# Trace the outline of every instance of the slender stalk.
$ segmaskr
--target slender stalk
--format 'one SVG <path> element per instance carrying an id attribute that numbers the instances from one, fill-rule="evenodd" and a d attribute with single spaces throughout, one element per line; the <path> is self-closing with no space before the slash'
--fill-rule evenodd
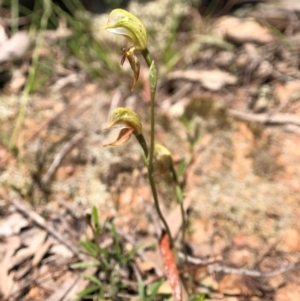
<path id="1" fill-rule="evenodd" d="M 141 52 L 149 68 L 150 68 L 151 65 L 153 60 L 152 59 L 150 54 L 147 48 L 145 49 Z"/>
<path id="2" fill-rule="evenodd" d="M 158 198 L 157 191 L 153 175 L 153 158 L 154 154 L 155 136 L 155 96 L 157 84 L 157 73 L 154 62 L 151 57 L 148 49 L 142 50 L 142 54 L 149 68 L 149 77 L 151 97 L 150 102 L 150 121 L 151 125 L 150 142 L 150 147 L 149 154 L 146 161 L 147 161 L 148 175 L 153 197 L 156 210 L 161 220 L 170 239 L 170 243 L 172 248 L 174 246 L 173 239 L 168 225 L 160 208 Z"/>
<path id="3" fill-rule="evenodd" d="M 148 153 L 149 155 L 148 148 L 148 147 L 143 135 L 141 134 L 137 135 L 136 134 L 136 138 L 140 144 L 143 149 L 145 156 L 146 160 L 148 157 Z"/>
<path id="4" fill-rule="evenodd" d="M 181 241 L 183 249 L 185 262 L 186 264 L 188 263 L 187 258 L 187 250 L 185 246 L 186 226 L 187 228 L 185 213 L 183 203 L 183 197 L 181 188 L 177 181 L 175 188 L 177 202 L 179 203 L 180 207 L 181 214 L 182 218 L 182 236 Z"/>
<path id="5" fill-rule="evenodd" d="M 149 181 L 151 188 L 153 196 L 155 207 L 158 214 L 161 220 L 164 225 L 166 231 L 170 239 L 170 244 L 173 249 L 174 246 L 173 239 L 171 234 L 170 229 L 168 225 L 160 208 L 158 198 L 155 182 L 153 176 L 153 166 L 149 166 L 148 164 L 148 175 Z"/>

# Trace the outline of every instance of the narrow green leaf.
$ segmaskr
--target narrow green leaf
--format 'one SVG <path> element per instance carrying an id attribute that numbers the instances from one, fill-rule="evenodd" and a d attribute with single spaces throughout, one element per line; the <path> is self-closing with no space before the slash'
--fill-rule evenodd
<path id="1" fill-rule="evenodd" d="M 99 249 L 97 245 L 91 242 L 87 241 L 86 242 L 82 241 L 79 243 L 81 247 L 82 247 L 92 256 L 96 258 L 98 257 L 98 249 Z"/>
<path id="2" fill-rule="evenodd" d="M 103 248 L 98 247 L 100 248 L 98 248 L 98 253 L 101 254 L 105 255 L 104 256 L 104 257 L 109 258 L 110 256 L 110 252 Z"/>
<path id="3" fill-rule="evenodd" d="M 83 276 L 90 281 L 96 285 L 98 285 L 101 289 L 103 286 L 100 280 L 96 277 L 90 274 L 84 274 Z"/>
<path id="4" fill-rule="evenodd" d="M 138 288 L 139 300 L 141 301 L 145 301 L 145 289 L 143 281 L 140 278 L 138 281 Z"/>
<path id="5" fill-rule="evenodd" d="M 194 295 L 189 297 L 188 301 L 204 301 L 205 299 L 205 295 L 204 293 L 200 293 L 202 294 Z"/>
<path id="6" fill-rule="evenodd" d="M 93 205 L 92 212 L 92 223 L 94 227 L 95 230 L 96 228 L 96 231 L 99 227 L 99 220 L 98 211 L 96 207 L 94 206 Z"/>
<path id="7" fill-rule="evenodd" d="M 78 293 L 78 297 L 81 298 L 85 298 L 89 295 L 99 290 L 99 286 L 95 285 L 91 286 L 90 286 Z"/>
<path id="8" fill-rule="evenodd" d="M 137 254 L 139 247 L 134 247 L 133 249 L 126 254 L 126 258 L 127 260 L 131 260 L 133 258 L 135 258 L 133 257 Z"/>
<path id="9" fill-rule="evenodd" d="M 155 282 L 149 285 L 147 289 L 147 292 L 149 296 L 147 301 L 151 301 L 154 300 L 157 294 L 160 287 L 163 283 L 166 280 L 162 279 L 160 280 Z"/>
<path id="10" fill-rule="evenodd" d="M 122 255 L 121 251 L 120 244 L 117 232 L 114 224 L 112 224 L 111 231 L 112 236 L 114 244 L 114 250 L 117 257 L 117 259 L 122 260 Z"/>
<path id="11" fill-rule="evenodd" d="M 81 262 L 75 263 L 70 266 L 73 269 L 85 269 L 89 267 L 95 267 L 99 266 L 99 263 L 97 262 L 86 262 L 85 261 Z"/>
<path id="12" fill-rule="evenodd" d="M 1 137 L 2 137 L 2 141 L 4 144 L 12 154 L 15 157 L 17 157 L 19 152 L 19 148 L 18 150 L 17 146 L 13 145 L 12 142 L 11 142 L 9 137 L 4 134 L 2 134 Z"/>

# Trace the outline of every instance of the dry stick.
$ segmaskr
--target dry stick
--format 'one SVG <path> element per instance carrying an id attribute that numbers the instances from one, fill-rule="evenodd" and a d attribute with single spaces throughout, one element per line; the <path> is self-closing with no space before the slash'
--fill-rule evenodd
<path id="1" fill-rule="evenodd" d="M 277 114 L 273 115 L 267 114 L 259 114 L 247 113 L 234 110 L 230 110 L 228 111 L 231 116 L 242 120 L 267 124 L 294 124 L 300 126 L 300 117 L 294 114 Z"/>
<path id="2" fill-rule="evenodd" d="M 51 235 L 61 243 L 65 245 L 73 254 L 78 256 L 79 258 L 82 257 L 80 254 L 78 249 L 68 241 L 55 229 L 51 226 L 47 224 L 46 220 L 38 214 L 31 210 L 27 208 L 19 201 L 15 199 L 11 201 L 18 211 L 20 212 L 32 220 L 32 221 Z"/>
<path id="3" fill-rule="evenodd" d="M 50 296 L 45 300 L 48 301 L 60 301 L 64 299 L 65 297 L 74 286 L 76 285 L 80 278 L 80 275 L 77 276 L 77 277 L 65 280 L 65 282 Z"/>
<path id="4" fill-rule="evenodd" d="M 211 272 L 222 272 L 228 274 L 234 274 L 253 277 L 271 277 L 288 272 L 289 271 L 294 270 L 300 268 L 300 262 L 299 262 L 295 264 L 294 263 L 288 264 L 278 269 L 268 272 L 263 272 L 255 270 L 246 269 L 240 268 L 233 268 L 216 264 L 209 265 L 208 268 Z"/>
<path id="5" fill-rule="evenodd" d="M 69 141 L 66 143 L 55 157 L 52 163 L 47 171 L 42 178 L 42 182 L 45 184 L 47 183 L 52 176 L 56 171 L 60 165 L 62 161 L 69 151 L 71 151 L 73 148 L 84 136 L 82 132 L 79 132 Z"/>
<path id="6" fill-rule="evenodd" d="M 278 244 L 279 244 L 280 240 L 277 240 L 269 246 L 267 248 L 262 254 L 257 257 L 259 258 L 257 258 L 255 263 L 254 268 L 258 268 L 259 266 L 262 262 L 275 248 Z"/>
<path id="7" fill-rule="evenodd" d="M 300 268 L 300 262 L 288 264 L 272 271 L 268 272 L 263 272 L 256 270 L 241 268 L 234 268 L 214 263 L 209 264 L 209 261 L 205 261 L 191 256 L 187 256 L 188 262 L 192 263 L 193 264 L 201 266 L 202 265 L 207 266 L 209 271 L 212 272 L 222 272 L 228 274 L 234 274 L 253 277 L 271 277 L 288 272 L 288 271 L 295 270 Z M 179 257 L 183 258 L 184 254 L 180 252 Z"/>

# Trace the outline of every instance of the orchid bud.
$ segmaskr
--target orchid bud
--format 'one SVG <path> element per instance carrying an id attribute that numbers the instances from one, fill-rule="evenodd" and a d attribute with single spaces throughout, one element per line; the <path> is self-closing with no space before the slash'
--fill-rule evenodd
<path id="1" fill-rule="evenodd" d="M 136 50 L 141 51 L 147 48 L 147 33 L 146 29 L 144 25 L 137 17 L 125 10 L 121 9 L 115 9 L 110 13 L 109 18 L 107 24 L 103 28 L 113 33 L 122 35 L 129 39 L 133 44 Z"/>
<path id="2" fill-rule="evenodd" d="M 177 183 L 177 177 L 174 168 L 172 156 L 171 152 L 167 149 L 167 148 L 160 144 L 155 144 L 154 153 L 154 162 L 155 172 L 159 174 L 160 175 L 164 175 L 168 177 L 168 175 L 171 175 L 173 181 Z"/>
<path id="3" fill-rule="evenodd" d="M 104 147 L 109 146 L 115 146 L 120 145 L 126 142 L 130 138 L 132 134 L 139 136 L 142 134 L 142 126 L 141 121 L 139 115 L 132 110 L 126 108 L 118 107 L 111 112 L 109 119 L 109 124 L 104 129 L 110 129 L 114 127 L 118 127 L 121 129 L 118 138 L 114 141 L 110 143 L 103 145 Z"/>

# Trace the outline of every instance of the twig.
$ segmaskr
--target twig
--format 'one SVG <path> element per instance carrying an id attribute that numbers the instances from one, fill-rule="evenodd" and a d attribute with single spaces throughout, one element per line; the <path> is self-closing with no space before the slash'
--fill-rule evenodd
<path id="1" fill-rule="evenodd" d="M 300 127 L 295 125 L 289 124 L 285 126 L 285 129 L 286 131 L 298 134 L 300 134 Z"/>
<path id="2" fill-rule="evenodd" d="M 73 254 L 79 256 L 77 257 L 81 257 L 81 256 L 77 248 L 68 241 L 55 229 L 51 226 L 47 224 L 46 220 L 38 214 L 31 210 L 27 208 L 22 203 L 15 199 L 11 201 L 18 211 L 20 212 L 29 218 L 36 224 L 43 229 L 57 240 L 68 248 Z"/>
<path id="3" fill-rule="evenodd" d="M 285 273 L 289 271 L 294 270 L 300 268 L 300 262 L 299 262 L 295 264 L 294 263 L 288 264 L 278 269 L 268 272 L 262 272 L 257 270 L 253 270 L 241 268 L 233 268 L 216 264 L 209 265 L 208 268 L 211 272 L 222 272 L 228 274 L 234 274 L 253 277 L 262 277 L 266 278 L 271 277 Z"/>
<path id="4" fill-rule="evenodd" d="M 47 171 L 44 175 L 42 179 L 43 184 L 46 184 L 52 176 L 56 171 L 60 165 L 62 161 L 69 151 L 73 150 L 72 149 L 84 136 L 82 132 L 79 132 L 69 141 L 66 143 L 55 157 L 52 163 Z"/>
<path id="5" fill-rule="evenodd" d="M 279 268 L 269 272 L 262 272 L 258 270 L 255 270 L 243 268 L 234 268 L 215 263 L 210 263 L 209 261 L 196 258 L 191 256 L 187 256 L 187 261 L 195 265 L 203 266 L 207 266 L 208 270 L 211 272 L 222 272 L 226 274 L 234 274 L 253 277 L 262 277 L 266 278 L 271 277 L 288 272 L 288 271 L 295 270 L 300 268 L 300 262 L 287 264 Z M 179 257 L 181 258 L 185 257 L 183 253 L 179 252 Z"/>
<path id="6" fill-rule="evenodd" d="M 266 124 L 291 124 L 300 125 L 300 117 L 296 115 L 292 114 L 277 114 L 273 115 L 267 114 L 259 114 L 247 113 L 234 110 L 230 110 L 228 111 L 231 116 L 236 118 L 239 119 L 247 121 L 256 122 Z"/>
<path id="7" fill-rule="evenodd" d="M 72 289 L 77 283 L 80 278 L 80 276 L 78 276 L 70 279 L 70 278 L 65 281 L 53 294 L 46 299 L 46 301 L 60 301 L 64 299 L 65 297 Z"/>
<path id="8" fill-rule="evenodd" d="M 254 268 L 258 268 L 259 266 L 262 262 L 275 248 L 279 243 L 281 241 L 277 240 L 269 246 L 267 248 L 262 254 L 257 257 L 259 258 L 257 258 L 255 263 Z"/>
<path id="9" fill-rule="evenodd" d="M 65 87 L 69 85 L 74 85 L 82 80 L 83 80 L 83 74 L 77 73 L 72 73 L 56 81 L 51 87 L 51 92 L 54 93 L 59 91 Z"/>

